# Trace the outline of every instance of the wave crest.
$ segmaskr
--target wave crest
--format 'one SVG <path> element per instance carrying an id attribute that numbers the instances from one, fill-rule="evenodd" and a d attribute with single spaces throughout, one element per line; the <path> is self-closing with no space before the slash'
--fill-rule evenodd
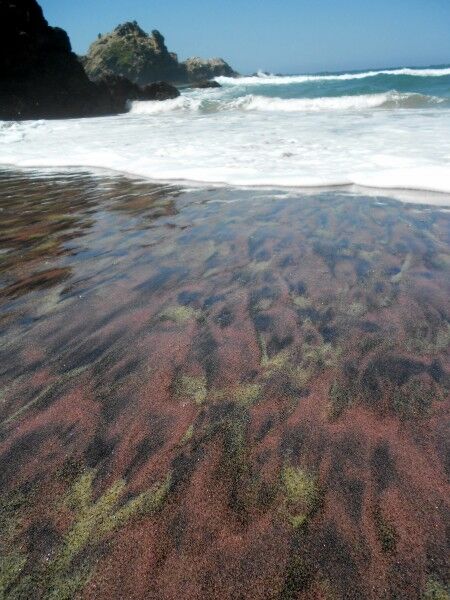
<path id="1" fill-rule="evenodd" d="M 262 96 L 256 96 L 250 95 L 236 101 L 237 106 L 245 110 L 296 112 L 305 112 L 351 110 L 361 110 L 375 108 L 417 108 L 440 103 L 443 99 L 417 94 L 401 94 L 397 92 L 352 96 L 329 97 L 292 99 L 270 98 Z"/>
<path id="2" fill-rule="evenodd" d="M 185 96 L 179 96 L 179 98 L 162 101 L 130 101 L 128 105 L 129 113 L 138 115 L 149 114 L 158 114 L 176 111 L 195 111 L 201 109 L 202 100 Z"/>
<path id="3" fill-rule="evenodd" d="M 277 98 L 250 94 L 233 100 L 217 99 L 182 96 L 176 99 L 160 102 L 148 101 L 150 102 L 138 101 L 130 103 L 130 113 L 139 115 L 168 113 L 176 111 L 201 112 L 207 113 L 237 110 L 255 112 L 308 112 L 358 110 L 381 108 L 423 108 L 444 103 L 445 99 L 437 97 L 411 93 L 399 93 L 395 91 L 385 93 L 349 96 L 290 99 Z"/>
<path id="4" fill-rule="evenodd" d="M 215 80 L 222 85 L 226 86 L 253 85 L 283 85 L 319 81 L 339 81 L 356 80 L 375 77 L 380 75 L 393 76 L 432 77 L 437 77 L 450 76 L 450 68 L 421 69 L 401 68 L 402 69 L 382 70 L 376 70 L 357 73 L 332 74 L 324 75 L 295 75 L 291 76 L 269 75 L 262 73 L 253 76 L 233 78 L 227 77 L 216 77 Z"/>

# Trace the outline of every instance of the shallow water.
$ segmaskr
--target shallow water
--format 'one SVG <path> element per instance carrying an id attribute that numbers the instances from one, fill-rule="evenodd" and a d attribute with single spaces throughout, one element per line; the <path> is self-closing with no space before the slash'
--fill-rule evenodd
<path id="1" fill-rule="evenodd" d="M 8 597 L 46 598 L 49 591 L 87 598 L 292 598 L 417 599 L 444 590 L 446 555 L 445 520 L 449 510 L 446 465 L 449 374 L 450 212 L 441 208 L 337 191 L 309 194 L 281 190 L 189 189 L 78 172 L 51 175 L 7 171 L 0 178 L 0 506 L 1 590 Z"/>

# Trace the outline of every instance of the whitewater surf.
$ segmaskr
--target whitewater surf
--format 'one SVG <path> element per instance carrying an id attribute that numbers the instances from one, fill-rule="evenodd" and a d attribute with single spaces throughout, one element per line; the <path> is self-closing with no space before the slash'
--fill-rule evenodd
<path id="1" fill-rule="evenodd" d="M 117 117 L 55 121 L 0 122 L 0 164 L 5 166 L 58 168 L 81 167 L 91 169 L 100 168 L 155 180 L 174 181 L 180 180 L 239 186 L 312 187 L 354 185 L 373 188 L 408 189 L 450 193 L 450 69 L 446 66 L 421 69 L 411 68 L 330 74 L 277 76 L 262 74 L 238 78 L 216 78 L 222 87 L 217 89 L 185 90 L 179 98 L 162 102 L 135 102 L 130 104 L 128 113 Z"/>

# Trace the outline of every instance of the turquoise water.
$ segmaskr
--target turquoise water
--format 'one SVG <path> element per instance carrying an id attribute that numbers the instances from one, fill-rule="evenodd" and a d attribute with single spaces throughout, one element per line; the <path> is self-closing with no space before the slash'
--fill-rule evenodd
<path id="1" fill-rule="evenodd" d="M 376 94 L 394 90 L 403 93 L 412 93 L 450 99 L 450 73 L 445 76 L 429 76 L 391 75 L 382 74 L 361 79 L 343 80 L 318 80 L 286 85 L 281 89 L 278 85 L 270 86 L 260 86 L 257 92 L 264 95 L 273 96 L 279 96 L 287 98 L 299 98 L 334 97 L 338 96 Z M 350 74 L 359 74 L 365 72 L 351 72 Z M 324 73 L 320 75 L 332 75 L 329 73 Z"/>
<path id="2" fill-rule="evenodd" d="M 259 95 L 274 98 L 293 99 L 308 98 L 329 98 L 345 96 L 361 96 L 394 92 L 407 95 L 419 95 L 423 98 L 416 98 L 416 106 L 439 103 L 443 107 L 450 106 L 450 65 L 442 65 L 437 67 L 417 68 L 413 67 L 384 70 L 352 71 L 337 73 L 327 72 L 309 75 L 282 75 L 274 76 L 261 73 L 257 76 L 247 77 L 231 82 L 229 78 L 218 78 L 219 82 L 226 87 L 231 85 L 235 88 L 233 96 L 238 97 L 246 93 Z"/>

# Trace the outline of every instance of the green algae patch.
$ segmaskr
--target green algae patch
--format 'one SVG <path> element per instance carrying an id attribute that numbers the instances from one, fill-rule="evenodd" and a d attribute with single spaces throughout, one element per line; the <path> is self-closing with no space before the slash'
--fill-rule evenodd
<path id="1" fill-rule="evenodd" d="M 123 493 L 125 488 L 125 482 L 121 480 L 117 481 L 103 493 L 97 501 L 93 501 L 93 492 L 92 488 L 95 472 L 92 471 L 81 476 L 75 483 L 67 498 L 67 503 L 75 512 L 74 522 L 65 537 L 62 545 L 51 566 L 51 570 L 58 574 L 63 573 L 69 566 L 77 554 L 88 545 L 98 543 L 101 539 L 110 529 L 109 525 L 114 513 L 114 509 Z"/>
<path id="2" fill-rule="evenodd" d="M 219 471 L 219 478 L 228 482 L 228 502 L 229 506 L 239 520 L 244 524 L 248 522 L 251 512 L 258 503 L 259 481 L 253 470 L 252 464 L 247 443 L 247 429 L 249 421 L 249 412 L 247 407 L 235 403 L 229 413 L 220 426 L 223 440 L 223 451 Z"/>
<path id="3" fill-rule="evenodd" d="M 317 335 L 315 343 L 304 342 L 298 349 L 286 348 L 282 350 L 273 356 L 269 356 L 266 343 L 263 336 L 259 334 L 258 339 L 258 343 L 260 350 L 260 363 L 263 370 L 263 375 L 266 380 L 280 375 L 289 381 L 293 389 L 305 389 L 312 378 L 322 371 L 328 368 L 336 368 L 339 364 L 341 353 L 341 349 L 323 341 L 321 337 Z"/>
<path id="4" fill-rule="evenodd" d="M 0 598 L 5 598 L 7 591 L 14 583 L 20 575 L 26 565 L 27 559 L 25 555 L 20 553 L 20 550 L 12 553 L 4 555 L 0 557 Z"/>
<path id="5" fill-rule="evenodd" d="M 290 466 L 284 466 L 282 473 L 282 480 L 287 500 L 291 503 L 303 502 L 308 507 L 312 507 L 316 504 L 319 495 L 316 481 L 316 477 L 308 473 L 303 469 Z"/>
<path id="6" fill-rule="evenodd" d="M 0 598 L 21 598 L 38 597 L 47 600 L 71 600 L 85 587 L 94 573 L 95 553 L 109 533 L 124 526 L 133 519 L 153 514 L 161 508 L 170 490 L 171 480 L 170 474 L 161 482 L 124 503 L 126 482 L 120 479 L 109 487 L 95 500 L 93 487 L 96 470 L 90 470 L 78 476 L 61 502 L 72 514 L 72 523 L 50 557 L 46 556 L 39 560 L 26 554 L 22 548 L 21 536 L 17 533 L 18 527 L 24 519 L 27 503 L 8 500 L 0 502 Z"/>
<path id="7" fill-rule="evenodd" d="M 295 515 L 291 517 L 290 518 L 290 522 L 293 528 L 295 529 L 299 529 L 303 527 L 306 524 L 308 517 L 306 514 L 298 514 L 300 515 Z"/>
<path id="8" fill-rule="evenodd" d="M 270 358 L 267 355 L 267 353 L 263 353 L 262 364 L 267 374 L 271 374 L 274 372 L 280 371 L 291 368 L 292 365 L 290 364 L 291 360 L 290 351 L 286 350 L 282 351 Z"/>
<path id="9" fill-rule="evenodd" d="M 423 600 L 450 600 L 450 594 L 447 588 L 445 587 L 439 582 L 435 578 L 430 578 L 427 582 L 423 596 L 422 595 Z"/>
<path id="10" fill-rule="evenodd" d="M 194 376 L 180 375 L 175 382 L 175 395 L 181 398 L 188 398 L 196 403 L 194 404 L 200 405 L 204 403 L 207 397 L 207 381 L 205 376 Z"/>
<path id="11" fill-rule="evenodd" d="M 126 482 L 121 479 L 112 484 L 95 502 L 93 498 L 93 483 L 96 472 L 92 470 L 84 474 L 75 482 L 66 499 L 66 503 L 75 511 L 75 520 L 66 538 L 66 551 L 62 554 L 73 555 L 75 549 L 83 547 L 87 540 L 98 541 L 107 533 L 123 525 L 133 517 L 141 516 L 152 513 L 160 508 L 169 490 L 171 479 L 168 475 L 164 481 L 143 492 L 118 508 L 118 505 L 124 495 Z"/>
<path id="12" fill-rule="evenodd" d="M 243 384 L 234 389 L 233 396 L 237 404 L 247 407 L 251 406 L 258 401 L 261 395 L 262 391 L 262 386 L 258 384 Z"/>
<path id="13" fill-rule="evenodd" d="M 185 432 L 181 440 L 181 444 L 183 445 L 188 443 L 192 438 L 194 433 L 194 429 L 193 425 L 190 425 Z"/>
<path id="14" fill-rule="evenodd" d="M 285 509 L 288 516 L 288 520 L 294 529 L 300 529 L 306 525 L 310 516 L 316 511 L 320 503 L 320 499 L 321 495 L 316 476 L 310 473 L 306 469 L 285 465 L 281 473 L 281 478 L 285 501 Z"/>
<path id="15" fill-rule="evenodd" d="M 166 308 L 161 312 L 159 314 L 159 318 L 163 321 L 169 321 L 178 324 L 185 324 L 190 321 L 198 319 L 201 315 L 201 311 L 188 306 L 175 305 Z"/>
<path id="16" fill-rule="evenodd" d="M 151 488 L 143 492 L 136 497 L 130 500 L 126 504 L 116 511 L 104 525 L 104 532 L 106 533 L 114 529 L 121 527 L 133 518 L 137 518 L 153 514 L 161 509 L 171 488 L 171 477 L 169 474 L 162 483 L 156 484 Z"/>
<path id="17" fill-rule="evenodd" d="M 270 375 L 274 372 L 280 371 L 289 366 L 291 359 L 291 352 L 287 349 L 283 350 L 271 357 L 269 357 L 267 350 L 267 345 L 264 338 L 261 334 L 258 334 L 258 343 L 260 350 L 260 361 L 261 365 L 264 370 L 266 375 Z"/>
<path id="18" fill-rule="evenodd" d="M 76 597 L 89 582 L 93 575 L 93 573 L 87 565 L 83 565 L 73 574 L 60 576 L 56 575 L 51 581 L 51 583 L 44 595 L 44 600 L 71 600 Z M 33 584 L 30 582 L 27 586 L 28 589 L 35 589 Z"/>
<path id="19" fill-rule="evenodd" d="M 291 294 L 292 301 L 295 306 L 300 309 L 306 309 L 311 308 L 312 304 L 310 299 L 303 295 L 299 295 Z"/>
<path id="20" fill-rule="evenodd" d="M 256 275 L 262 273 L 263 273 L 270 269 L 271 265 L 272 264 L 270 260 L 268 261 L 253 261 L 249 263 L 248 264 L 246 268 L 246 272 L 252 275 Z"/>
<path id="21" fill-rule="evenodd" d="M 351 402 L 351 395 L 349 390 L 338 382 L 339 381 L 334 381 L 330 387 L 328 397 L 329 401 L 328 410 L 328 416 L 330 420 L 335 420 L 341 416 L 341 415 Z"/>
<path id="22" fill-rule="evenodd" d="M 302 363 L 316 372 L 317 371 L 326 368 L 334 368 L 338 366 L 339 358 L 341 355 L 340 349 L 334 347 L 329 343 L 323 343 L 313 346 L 305 345 Z"/>
<path id="23" fill-rule="evenodd" d="M 160 509 L 169 491 L 171 479 L 168 475 L 165 480 L 131 499 L 121 506 L 117 506 L 125 493 L 125 480 L 119 480 L 113 484 L 94 502 L 93 497 L 93 482 L 96 471 L 89 471 L 81 476 L 74 484 L 66 499 L 67 504 L 75 511 L 74 521 L 61 546 L 49 568 L 53 580 L 70 588 L 77 583 L 84 586 L 87 582 L 86 578 L 88 571 L 83 569 L 85 577 L 80 573 L 68 579 L 71 564 L 80 553 L 87 548 L 99 544 L 107 534 L 114 530 L 122 527 L 133 518 L 137 518 L 154 513 Z M 55 589 L 55 583 L 52 583 L 52 589 Z"/>
<path id="24" fill-rule="evenodd" d="M 242 384 L 214 390 L 212 394 L 213 399 L 218 400 L 232 400 L 239 406 L 246 408 L 248 408 L 255 404 L 260 398 L 264 387 L 260 384 L 255 383 L 253 384 Z"/>
<path id="25" fill-rule="evenodd" d="M 273 303 L 273 300 L 269 298 L 263 298 L 259 302 L 258 301 L 254 307 L 254 310 L 259 311 L 264 311 L 268 310 L 272 307 Z"/>
<path id="26" fill-rule="evenodd" d="M 357 318 L 357 317 L 361 317 L 363 315 L 367 312 L 367 307 L 363 303 L 357 302 L 353 302 L 348 306 L 346 311 L 349 316 Z"/>
<path id="27" fill-rule="evenodd" d="M 26 507 L 26 499 L 24 495 L 20 493 L 13 493 L 0 497 L 0 598 L 6 598 L 8 590 L 12 588 L 20 576 L 27 562 L 27 557 L 22 547 L 22 543 L 16 541 L 20 527 L 22 523 L 22 513 Z"/>

